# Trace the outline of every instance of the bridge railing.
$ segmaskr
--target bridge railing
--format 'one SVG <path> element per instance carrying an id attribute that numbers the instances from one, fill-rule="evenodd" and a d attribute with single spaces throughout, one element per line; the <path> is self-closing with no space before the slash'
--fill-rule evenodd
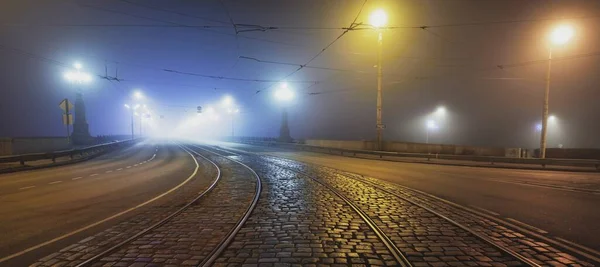
<path id="1" fill-rule="evenodd" d="M 59 151 L 40 153 L 34 153 L 17 155 L 7 156 L 0 156 L 0 163 L 9 163 L 18 162 L 22 165 L 25 165 L 25 162 L 31 161 L 44 160 L 50 159 L 55 163 L 57 158 L 65 157 L 69 157 L 72 159 L 76 156 L 84 156 L 98 153 L 129 145 L 134 143 L 139 140 L 125 140 L 123 141 L 115 141 L 103 144 L 95 145 L 82 148 Z"/>
<path id="2" fill-rule="evenodd" d="M 324 147 L 292 143 L 281 143 L 274 141 L 236 139 L 235 142 L 250 144 L 284 147 L 307 151 L 322 152 L 333 154 L 352 156 L 366 155 L 375 156 L 382 159 L 393 157 L 415 158 L 426 159 L 427 161 L 436 160 L 452 160 L 463 161 L 486 162 L 491 164 L 498 163 L 520 164 L 531 165 L 538 165 L 543 167 L 550 166 L 581 167 L 600 169 L 600 160 L 580 159 L 557 159 L 549 158 L 545 159 L 533 158 L 518 158 L 504 157 L 484 156 L 462 155 L 436 154 L 414 153 L 391 152 L 364 150 L 357 150 L 337 148 Z"/>

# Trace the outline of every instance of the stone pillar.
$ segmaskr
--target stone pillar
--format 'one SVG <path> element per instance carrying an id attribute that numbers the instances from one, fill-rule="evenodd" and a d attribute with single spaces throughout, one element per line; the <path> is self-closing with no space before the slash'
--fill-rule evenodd
<path id="1" fill-rule="evenodd" d="M 289 143 L 293 140 L 291 136 L 290 137 L 290 132 L 288 124 L 288 119 L 287 110 L 285 107 L 283 110 L 282 119 L 279 137 L 278 140 L 280 142 L 284 142 Z"/>
<path id="2" fill-rule="evenodd" d="M 89 126 L 87 122 L 86 115 L 85 105 L 83 99 L 81 90 L 76 93 L 75 110 L 75 116 L 73 126 L 73 131 L 71 137 L 74 144 L 79 145 L 86 145 L 94 143 L 92 138 L 89 132 Z"/>

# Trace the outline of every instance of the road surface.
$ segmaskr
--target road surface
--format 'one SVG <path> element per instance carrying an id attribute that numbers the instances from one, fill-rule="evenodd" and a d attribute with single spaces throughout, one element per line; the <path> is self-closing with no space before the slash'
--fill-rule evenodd
<path id="1" fill-rule="evenodd" d="M 600 198 L 600 173 L 561 172 L 470 167 L 412 163 L 404 163 L 353 158 L 310 152 L 293 151 L 279 148 L 226 143 L 220 145 L 253 152 L 264 153 L 365 175 L 408 186 L 466 206 L 471 206 L 489 211 L 510 219 L 522 222 L 548 232 L 555 236 L 596 249 L 600 250 Z"/>
<path id="2" fill-rule="evenodd" d="M 92 224 L 146 201 L 176 186 L 189 177 L 195 167 L 194 161 L 188 153 L 174 145 L 145 142 L 120 150 L 112 152 L 82 163 L 58 167 L 0 175 L 0 232 L 4 233 L 0 241 L 0 258 L 20 252 Z M 20 266 L 27 264 L 51 251 L 98 229 L 91 228 L 85 232 L 77 234 L 31 251 L 11 260 L 0 263 L 3 266 Z M 99 225 L 98 228 L 104 228 L 135 213 L 122 215 L 116 220 Z M 156 200 L 156 206 L 162 202 Z"/>

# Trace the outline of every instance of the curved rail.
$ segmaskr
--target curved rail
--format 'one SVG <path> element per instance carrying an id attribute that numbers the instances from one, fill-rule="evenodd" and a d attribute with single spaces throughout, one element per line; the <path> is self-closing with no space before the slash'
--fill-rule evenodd
<path id="1" fill-rule="evenodd" d="M 205 151 L 216 155 L 224 158 L 241 165 L 250 171 L 256 178 L 257 182 L 255 192 L 256 192 L 251 204 L 245 212 L 243 216 L 238 221 L 235 226 L 227 235 L 217 246 L 198 266 L 211 266 L 215 262 L 218 257 L 226 248 L 231 242 L 235 236 L 239 231 L 245 223 L 253 211 L 257 204 L 262 190 L 262 185 L 260 177 L 253 169 L 241 162 L 215 152 L 196 145 L 192 145 L 192 146 Z"/>
<path id="2" fill-rule="evenodd" d="M 481 240 L 493 246 L 503 252 L 515 258 L 528 266 L 536 267 L 540 267 L 542 266 L 528 258 L 518 253 L 511 249 L 501 245 L 495 242 L 491 239 L 446 216 L 431 209 L 413 200 L 395 193 L 373 182 L 363 179 L 361 179 L 344 175 L 344 177 L 358 181 L 368 184 L 381 191 L 387 193 L 405 201 L 426 210 L 431 213 L 443 219 L 475 236 Z M 291 168 L 281 165 L 275 164 L 287 169 L 292 170 Z M 265 156 L 280 159 L 282 158 L 275 157 L 268 155 L 262 155 Z M 295 170 L 294 171 L 302 173 L 302 172 Z M 288 158 L 283 160 L 289 160 Z"/>
<path id="3" fill-rule="evenodd" d="M 369 216 L 354 203 L 336 189 L 330 185 L 308 174 L 282 165 L 276 164 L 278 166 L 303 175 L 311 179 L 330 190 L 333 193 L 341 199 L 357 213 L 374 232 L 378 237 L 384 244 L 392 254 L 394 258 L 401 266 L 406 267 L 411 267 L 413 266 L 391 239 L 391 238 L 384 233 Z M 231 154 L 238 155 L 239 154 L 228 151 L 224 149 L 218 148 L 214 148 L 214 149 L 226 152 Z M 248 152 L 248 153 L 255 154 L 255 153 Z"/>
<path id="4" fill-rule="evenodd" d="M 542 266 L 528 258 L 511 249 L 501 245 L 495 242 L 491 239 L 448 217 L 432 209 L 409 198 L 402 196 L 383 187 L 373 182 L 367 180 L 344 175 L 345 177 L 368 184 L 376 188 L 382 192 L 384 192 L 424 209 L 433 214 L 468 232 L 486 243 L 515 258 L 528 266 L 537 267 Z M 305 173 L 280 164 L 274 163 L 280 167 L 299 173 L 301 173 L 322 184 L 324 184 L 310 175 Z M 269 155 L 259 155 L 261 156 L 268 157 L 290 161 L 289 159 L 282 158 Z M 256 153 L 248 152 L 244 151 L 244 152 L 256 155 Z M 324 185 L 330 187 L 332 186 Z"/>
<path id="5" fill-rule="evenodd" d="M 204 196 L 214 188 L 221 177 L 221 171 L 219 167 L 214 162 L 200 154 L 190 149 L 180 146 L 184 150 L 190 153 L 190 152 L 199 156 L 206 160 L 210 163 L 216 168 L 217 172 L 216 178 L 214 180 L 208 188 L 198 195 L 192 200 L 182 207 L 169 215 L 158 222 L 142 230 L 134 235 L 123 241 L 111 247 L 76 265 L 78 267 L 90 266 L 97 261 L 133 241 L 152 230 L 157 228 L 163 225 L 169 221 L 173 218 L 181 213 Z"/>

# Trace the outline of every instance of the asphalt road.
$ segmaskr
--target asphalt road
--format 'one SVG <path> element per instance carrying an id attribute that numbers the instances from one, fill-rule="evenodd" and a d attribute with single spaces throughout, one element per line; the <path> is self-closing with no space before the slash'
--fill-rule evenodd
<path id="1" fill-rule="evenodd" d="M 0 234 L 0 259 L 62 236 L 144 202 L 180 184 L 192 174 L 196 166 L 190 155 L 175 145 L 157 144 L 147 142 L 106 154 L 86 162 L 59 167 L 0 175 Z M 0 262 L 0 266 L 22 266 L 61 248 L 67 243 L 73 243 L 92 233 L 135 214 L 131 212 L 101 225 L 41 247 L 7 261 Z"/>
<path id="2" fill-rule="evenodd" d="M 600 173 L 583 173 L 505 169 L 394 162 L 353 158 L 317 153 L 285 150 L 278 148 L 237 144 L 219 144 L 238 149 L 273 155 L 361 174 L 393 182 L 426 192 L 462 205 L 484 209 L 498 214 L 505 219 L 516 220 L 549 232 L 553 236 L 561 238 L 596 249 L 600 250 L 600 193 Z"/>

